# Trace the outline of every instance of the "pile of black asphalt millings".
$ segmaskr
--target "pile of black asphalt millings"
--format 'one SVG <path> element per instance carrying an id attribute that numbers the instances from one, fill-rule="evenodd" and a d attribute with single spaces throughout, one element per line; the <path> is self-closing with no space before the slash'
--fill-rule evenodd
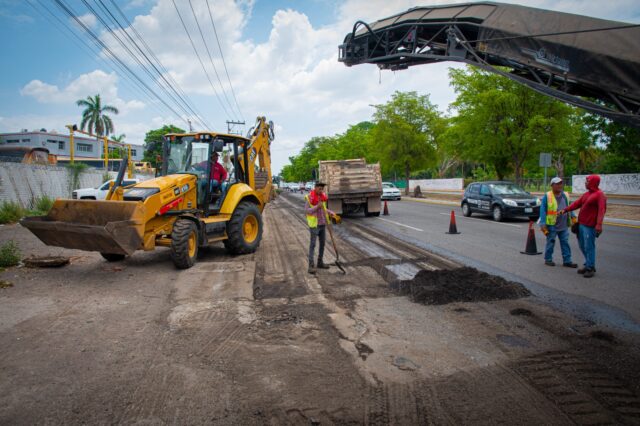
<path id="1" fill-rule="evenodd" d="M 481 302 L 508 299 L 516 299 L 532 295 L 522 284 L 506 280 L 501 277 L 485 273 L 470 267 L 464 267 L 451 270 L 420 270 L 413 279 L 398 281 L 392 284 L 392 288 L 396 289 L 399 293 L 409 295 L 412 301 L 428 305 L 442 305 L 455 302 Z"/>

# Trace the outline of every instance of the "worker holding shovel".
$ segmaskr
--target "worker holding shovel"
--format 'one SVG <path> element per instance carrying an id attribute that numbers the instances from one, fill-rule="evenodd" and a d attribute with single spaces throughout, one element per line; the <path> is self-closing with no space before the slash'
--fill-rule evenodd
<path id="1" fill-rule="evenodd" d="M 323 263 L 324 248 L 326 239 L 326 227 L 332 217 L 337 223 L 340 219 L 339 216 L 326 207 L 326 202 L 328 198 L 324 191 L 325 184 L 321 182 L 317 182 L 314 188 L 309 194 L 305 196 L 306 203 L 305 207 L 306 217 L 310 232 L 310 241 L 308 258 L 309 264 L 308 272 L 311 274 L 316 274 L 316 265 L 318 269 L 329 269 L 329 266 Z M 314 264 L 314 256 L 316 241 L 319 238 L 319 249 L 318 253 L 317 264 Z"/>

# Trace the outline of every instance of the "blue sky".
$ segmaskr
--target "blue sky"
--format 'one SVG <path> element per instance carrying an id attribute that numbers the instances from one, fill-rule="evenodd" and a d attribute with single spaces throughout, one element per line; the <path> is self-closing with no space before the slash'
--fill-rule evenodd
<path id="1" fill-rule="evenodd" d="M 416 6 L 415 0 L 209 0 L 240 111 L 233 116 L 222 97 L 232 98 L 206 10 L 206 0 L 192 0 L 213 56 L 211 61 L 222 77 L 220 86 L 214 77 L 187 0 L 175 0 L 188 25 L 213 81 L 212 88 L 196 58 L 177 16 L 172 0 L 115 0 L 207 122 L 213 130 L 226 131 L 225 119 L 244 116 L 249 128 L 258 114 L 276 122 L 276 140 L 272 148 L 274 168 L 276 172 L 312 137 L 344 132 L 350 124 L 369 119 L 373 111 L 369 105 L 383 103 L 397 90 L 428 94 L 443 112 L 455 96 L 448 84 L 447 71 L 453 64 L 438 64 L 414 68 L 401 72 L 379 72 L 375 66 L 345 67 L 337 61 L 337 47 L 357 19 L 372 21 Z M 0 0 L 0 57 L 3 63 L 0 74 L 0 132 L 44 128 L 62 131 L 65 124 L 78 122 L 80 111 L 74 101 L 100 92 L 105 101 L 118 107 L 122 112 L 113 118 L 117 134 L 126 133 L 128 142 L 142 144 L 146 131 L 170 123 L 186 128 L 186 117 L 179 117 L 165 108 L 155 99 L 144 94 L 96 53 L 87 53 L 87 47 L 70 35 L 69 30 L 86 40 L 87 36 L 49 0 Z M 633 0 L 517 0 L 520 4 L 636 23 L 640 22 L 640 1 Z M 126 55 L 80 0 L 64 0 L 102 39 L 126 60 Z M 63 28 L 43 9 L 44 3 L 65 23 Z M 458 0 L 433 0 L 419 4 L 427 5 L 452 3 Z M 95 7 L 98 0 L 86 0 Z M 108 6 L 112 0 L 103 0 Z"/>

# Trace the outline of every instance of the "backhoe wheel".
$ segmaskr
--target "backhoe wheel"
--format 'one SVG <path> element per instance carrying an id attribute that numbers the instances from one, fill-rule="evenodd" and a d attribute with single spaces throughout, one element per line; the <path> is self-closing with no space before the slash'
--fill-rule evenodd
<path id="1" fill-rule="evenodd" d="M 192 267 L 196 260 L 198 252 L 198 233 L 196 224 L 192 221 L 187 219 L 178 219 L 174 224 L 171 236 L 172 241 L 171 246 L 171 257 L 175 265 L 179 269 L 186 269 Z"/>
<path id="2" fill-rule="evenodd" d="M 243 201 L 236 208 L 230 220 L 227 225 L 227 231 L 228 239 L 224 240 L 224 244 L 227 250 L 233 254 L 242 254 L 253 253 L 258 247 L 260 243 L 262 234 L 262 221 L 261 214 L 257 206 L 251 202 Z"/>
<path id="3" fill-rule="evenodd" d="M 103 258 L 109 262 L 123 261 L 126 256 L 123 254 L 104 253 L 100 253 Z"/>

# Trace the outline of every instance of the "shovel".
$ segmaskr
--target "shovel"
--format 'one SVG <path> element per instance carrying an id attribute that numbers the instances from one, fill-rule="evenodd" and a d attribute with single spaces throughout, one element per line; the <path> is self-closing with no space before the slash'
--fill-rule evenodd
<path id="1" fill-rule="evenodd" d="M 340 262 L 339 258 L 339 254 L 335 241 L 332 229 L 332 225 L 330 217 L 327 223 L 327 228 L 328 228 L 331 240 L 336 256 L 335 264 L 339 269 L 342 273 L 346 275 L 346 271 Z M 323 203 L 323 209 L 326 217 L 327 213 L 326 208 Z"/>

